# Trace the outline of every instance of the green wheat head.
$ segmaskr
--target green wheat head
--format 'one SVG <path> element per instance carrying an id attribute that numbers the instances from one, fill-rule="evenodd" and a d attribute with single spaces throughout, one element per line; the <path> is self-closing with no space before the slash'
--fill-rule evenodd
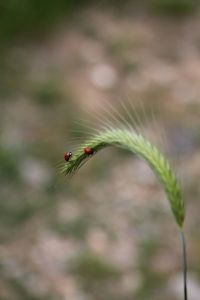
<path id="1" fill-rule="evenodd" d="M 137 155 L 141 158 L 147 163 L 157 176 L 162 184 L 166 193 L 173 213 L 177 223 L 182 229 L 185 215 L 185 211 L 181 188 L 176 176 L 169 163 L 165 156 L 152 144 L 142 135 L 137 133 L 130 128 L 123 127 L 119 128 L 114 128 L 110 127 L 98 131 L 89 138 L 85 143 L 81 144 L 75 152 L 70 160 L 64 164 L 62 171 L 65 175 L 74 174 L 88 159 L 88 155 L 84 153 L 84 148 L 91 147 L 94 151 L 95 154 L 100 150 L 108 146 L 114 146 L 123 148 L 132 152 Z"/>

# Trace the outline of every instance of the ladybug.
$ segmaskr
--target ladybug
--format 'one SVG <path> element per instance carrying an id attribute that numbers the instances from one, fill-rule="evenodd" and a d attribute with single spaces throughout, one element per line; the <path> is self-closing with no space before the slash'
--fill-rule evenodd
<path id="1" fill-rule="evenodd" d="M 64 155 L 65 162 L 66 160 L 67 162 L 71 159 L 72 155 L 72 152 L 65 152 Z"/>
<path id="2" fill-rule="evenodd" d="M 84 147 L 84 152 L 86 155 L 90 155 L 94 153 L 94 149 L 90 147 L 86 147 L 85 149 Z"/>

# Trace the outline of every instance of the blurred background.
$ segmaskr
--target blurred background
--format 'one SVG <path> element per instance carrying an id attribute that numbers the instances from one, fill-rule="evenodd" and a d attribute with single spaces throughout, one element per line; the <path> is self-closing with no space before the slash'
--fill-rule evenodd
<path id="1" fill-rule="evenodd" d="M 89 120 L 94 110 L 98 111 L 105 100 L 117 108 L 120 101 L 132 103 L 137 111 L 143 126 L 155 132 L 158 140 L 163 140 L 167 146 L 167 153 L 181 178 L 184 186 L 184 195 L 187 205 L 186 233 L 188 244 L 190 300 L 198 300 L 200 293 L 200 238 L 199 234 L 200 156 L 200 20 L 199 1 L 189 0 L 75 1 L 67 0 L 2 0 L 0 4 L 0 237 L 0 300 L 7 300 L 148 300 L 182 299 L 181 251 L 178 230 L 162 188 L 152 172 L 144 163 L 132 155 L 116 149 L 106 149 L 93 159 L 70 181 L 60 174 L 57 164 L 63 161 L 63 153 L 71 149 L 71 141 L 85 135 L 87 131 L 74 121 Z M 141 108 L 141 100 L 146 110 L 145 118 Z M 87 111 L 87 119 L 82 110 Z M 152 110 L 156 120 L 152 116 Z"/>

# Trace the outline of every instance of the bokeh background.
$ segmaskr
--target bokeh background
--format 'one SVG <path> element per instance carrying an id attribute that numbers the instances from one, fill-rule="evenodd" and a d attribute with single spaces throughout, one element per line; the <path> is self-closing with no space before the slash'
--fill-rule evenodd
<path id="1" fill-rule="evenodd" d="M 199 300 L 200 290 L 200 237 L 199 233 L 200 219 L 199 187 L 200 171 L 200 22 L 199 0 L 81 1 L 62 0 L 3 0 L 0 4 L 0 294 L 0 300 L 153 300 L 182 299 L 181 251 L 178 230 L 161 187 L 154 175 L 144 163 L 132 155 L 119 150 L 107 149 L 91 160 L 73 179 L 69 180 L 59 173 L 58 162 L 63 160 L 63 152 L 71 149 L 71 142 L 85 136 L 87 131 L 78 123 L 80 119 L 89 120 L 94 110 L 98 111 L 105 101 L 117 108 L 119 101 L 132 103 L 138 113 L 143 127 L 154 133 L 158 140 L 165 141 L 168 155 L 181 178 L 184 186 L 184 195 L 187 205 L 186 233 L 188 244 L 189 276 L 189 288 L 190 300 Z M 145 118 L 140 102 L 145 108 Z M 86 118 L 83 110 L 87 111 Z"/>

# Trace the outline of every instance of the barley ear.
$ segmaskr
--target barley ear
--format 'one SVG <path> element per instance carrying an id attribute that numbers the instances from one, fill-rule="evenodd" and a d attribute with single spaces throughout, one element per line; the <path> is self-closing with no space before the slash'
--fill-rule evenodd
<path id="1" fill-rule="evenodd" d="M 185 211 L 181 188 L 176 176 L 170 165 L 168 161 L 162 153 L 152 144 L 145 138 L 141 135 L 130 129 L 122 128 L 109 128 L 98 132 L 99 133 L 95 134 L 87 141 L 81 145 L 77 149 L 70 160 L 64 164 L 62 171 L 65 175 L 72 174 L 77 171 L 88 158 L 88 155 L 83 151 L 87 147 L 91 147 L 95 153 L 107 146 L 114 146 L 123 148 L 130 151 L 134 153 L 144 160 L 150 167 L 155 173 L 162 184 L 166 193 L 173 213 L 176 221 L 179 227 L 182 228 L 184 223 Z"/>

